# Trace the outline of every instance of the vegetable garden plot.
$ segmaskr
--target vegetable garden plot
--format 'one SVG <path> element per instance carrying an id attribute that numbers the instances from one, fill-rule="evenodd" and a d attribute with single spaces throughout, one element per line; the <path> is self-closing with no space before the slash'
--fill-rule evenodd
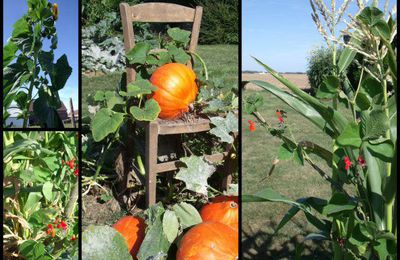
<path id="1" fill-rule="evenodd" d="M 149 42 L 139 42 L 126 54 L 129 66 L 135 68 L 137 78 L 126 84 L 124 75 L 116 91 L 98 91 L 90 100 L 91 117 L 86 119 L 83 156 L 85 158 L 83 184 L 84 202 L 86 196 L 96 196 L 101 198 L 105 205 L 117 201 L 129 214 L 116 214 L 112 221 L 101 225 L 86 225 L 83 234 L 83 259 L 91 259 L 105 255 L 110 259 L 147 259 L 151 258 L 166 259 L 185 259 L 191 255 L 195 244 L 190 242 L 190 236 L 199 236 L 202 246 L 196 253 L 199 257 L 224 256 L 228 259 L 235 259 L 238 255 L 238 227 L 237 170 L 237 140 L 234 133 L 238 131 L 237 106 L 237 88 L 223 85 L 223 82 L 208 77 L 207 66 L 200 56 L 186 48 L 190 40 L 190 32 L 175 28 L 169 28 L 166 37 L 161 37 L 158 47 L 164 51 L 156 51 Z M 169 170 L 159 174 L 151 183 L 156 186 L 157 200 L 146 209 L 144 201 L 145 194 L 149 192 L 144 186 L 149 177 L 150 159 L 153 166 L 158 163 L 171 163 Z M 151 158 L 147 155 L 150 136 L 145 128 L 150 125 L 157 125 L 157 135 L 181 125 L 181 129 L 169 135 L 158 137 Z M 233 183 L 225 190 L 221 189 L 224 169 L 228 163 L 232 165 Z M 211 127 L 204 132 L 182 132 L 182 128 L 203 120 Z M 233 148 L 216 163 L 211 162 L 203 155 L 224 151 L 227 144 Z M 203 73 L 194 73 L 190 67 L 184 66 L 190 60 L 203 63 Z M 211 216 L 210 211 L 218 212 L 218 219 Z M 180 242 L 185 241 L 185 247 L 180 248 Z M 219 229 L 218 236 L 212 233 Z M 97 250 L 100 243 L 102 250 Z M 116 166 L 109 163 L 115 161 Z"/>
<path id="2" fill-rule="evenodd" d="M 78 137 L 76 132 L 3 132 L 3 171 L 4 175 L 3 188 L 3 197 L 4 217 L 3 228 L 4 256 L 8 259 L 78 259 L 78 182 L 79 170 L 77 162 L 77 151 Z"/>

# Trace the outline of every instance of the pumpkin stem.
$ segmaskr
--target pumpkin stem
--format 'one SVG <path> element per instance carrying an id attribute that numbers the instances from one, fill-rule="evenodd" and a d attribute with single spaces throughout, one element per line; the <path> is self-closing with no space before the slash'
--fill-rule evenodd
<path id="1" fill-rule="evenodd" d="M 200 56 L 200 55 L 195 52 L 188 52 L 193 55 L 197 58 L 198 58 L 198 59 L 202 65 L 205 75 L 205 79 L 208 80 L 208 71 L 206 65 L 204 61 Z"/>

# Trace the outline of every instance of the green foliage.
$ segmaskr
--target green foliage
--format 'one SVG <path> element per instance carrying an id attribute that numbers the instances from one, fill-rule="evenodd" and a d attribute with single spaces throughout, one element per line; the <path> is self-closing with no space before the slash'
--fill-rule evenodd
<path id="1" fill-rule="evenodd" d="M 76 160 L 77 154 L 78 139 L 75 132 L 3 132 L 3 171 L 4 175 L 3 186 L 3 202 L 5 219 L 3 223 L 4 233 L 4 244 L 8 254 L 17 253 L 28 259 L 51 259 L 57 255 L 69 255 L 72 259 L 78 256 L 78 240 L 71 241 L 72 236 L 78 236 L 78 222 L 77 191 L 78 179 L 73 173 L 78 166 L 73 161 L 71 167 L 64 162 Z M 62 219 L 67 225 L 65 231 L 54 223 L 58 219 Z M 54 233 L 54 237 L 49 231 L 51 223 Z M 24 241 L 17 247 L 15 246 L 17 241 Z M 61 248 L 60 243 L 64 244 Z"/>
<path id="2" fill-rule="evenodd" d="M 200 32 L 199 43 L 204 44 L 239 44 L 239 0 L 224 0 L 220 1 L 210 0 L 197 0 L 197 5 L 203 6 L 203 14 L 201 28 Z"/>

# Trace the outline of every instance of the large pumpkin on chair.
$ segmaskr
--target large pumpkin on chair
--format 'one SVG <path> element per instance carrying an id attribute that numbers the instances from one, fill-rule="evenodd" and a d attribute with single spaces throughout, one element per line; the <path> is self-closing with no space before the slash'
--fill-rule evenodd
<path id="1" fill-rule="evenodd" d="M 145 232 L 146 226 L 145 222 L 142 218 L 130 216 L 125 216 L 118 220 L 112 227 L 118 231 L 124 238 L 131 255 L 132 255 L 134 259 L 137 259 L 136 256 L 139 250 L 145 236 Z"/>
<path id="2" fill-rule="evenodd" d="M 168 63 L 156 69 L 150 79 L 151 83 L 158 88 L 153 94 L 152 96 L 158 103 L 161 109 L 159 116 L 162 119 L 175 119 L 180 117 L 184 113 L 189 111 L 189 105 L 195 101 L 198 91 L 198 87 L 196 83 L 196 76 L 193 70 L 182 64 L 178 63 Z"/>

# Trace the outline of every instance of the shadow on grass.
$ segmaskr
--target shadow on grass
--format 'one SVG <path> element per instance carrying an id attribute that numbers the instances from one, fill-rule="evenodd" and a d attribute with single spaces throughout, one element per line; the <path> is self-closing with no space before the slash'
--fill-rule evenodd
<path id="1" fill-rule="evenodd" d="M 242 238 L 241 243 L 242 255 L 242 259 L 262 260 L 271 259 L 295 259 L 296 253 L 296 247 L 304 246 L 301 256 L 301 259 L 331 259 L 332 257 L 328 241 L 304 241 L 304 236 L 300 234 L 289 238 L 285 241 L 276 243 L 277 235 L 274 235 L 273 231 L 253 230 L 249 224 L 242 228 Z M 279 223 L 272 221 L 267 225 L 271 227 L 276 227 Z M 306 229 L 302 224 L 293 222 L 302 230 Z"/>

